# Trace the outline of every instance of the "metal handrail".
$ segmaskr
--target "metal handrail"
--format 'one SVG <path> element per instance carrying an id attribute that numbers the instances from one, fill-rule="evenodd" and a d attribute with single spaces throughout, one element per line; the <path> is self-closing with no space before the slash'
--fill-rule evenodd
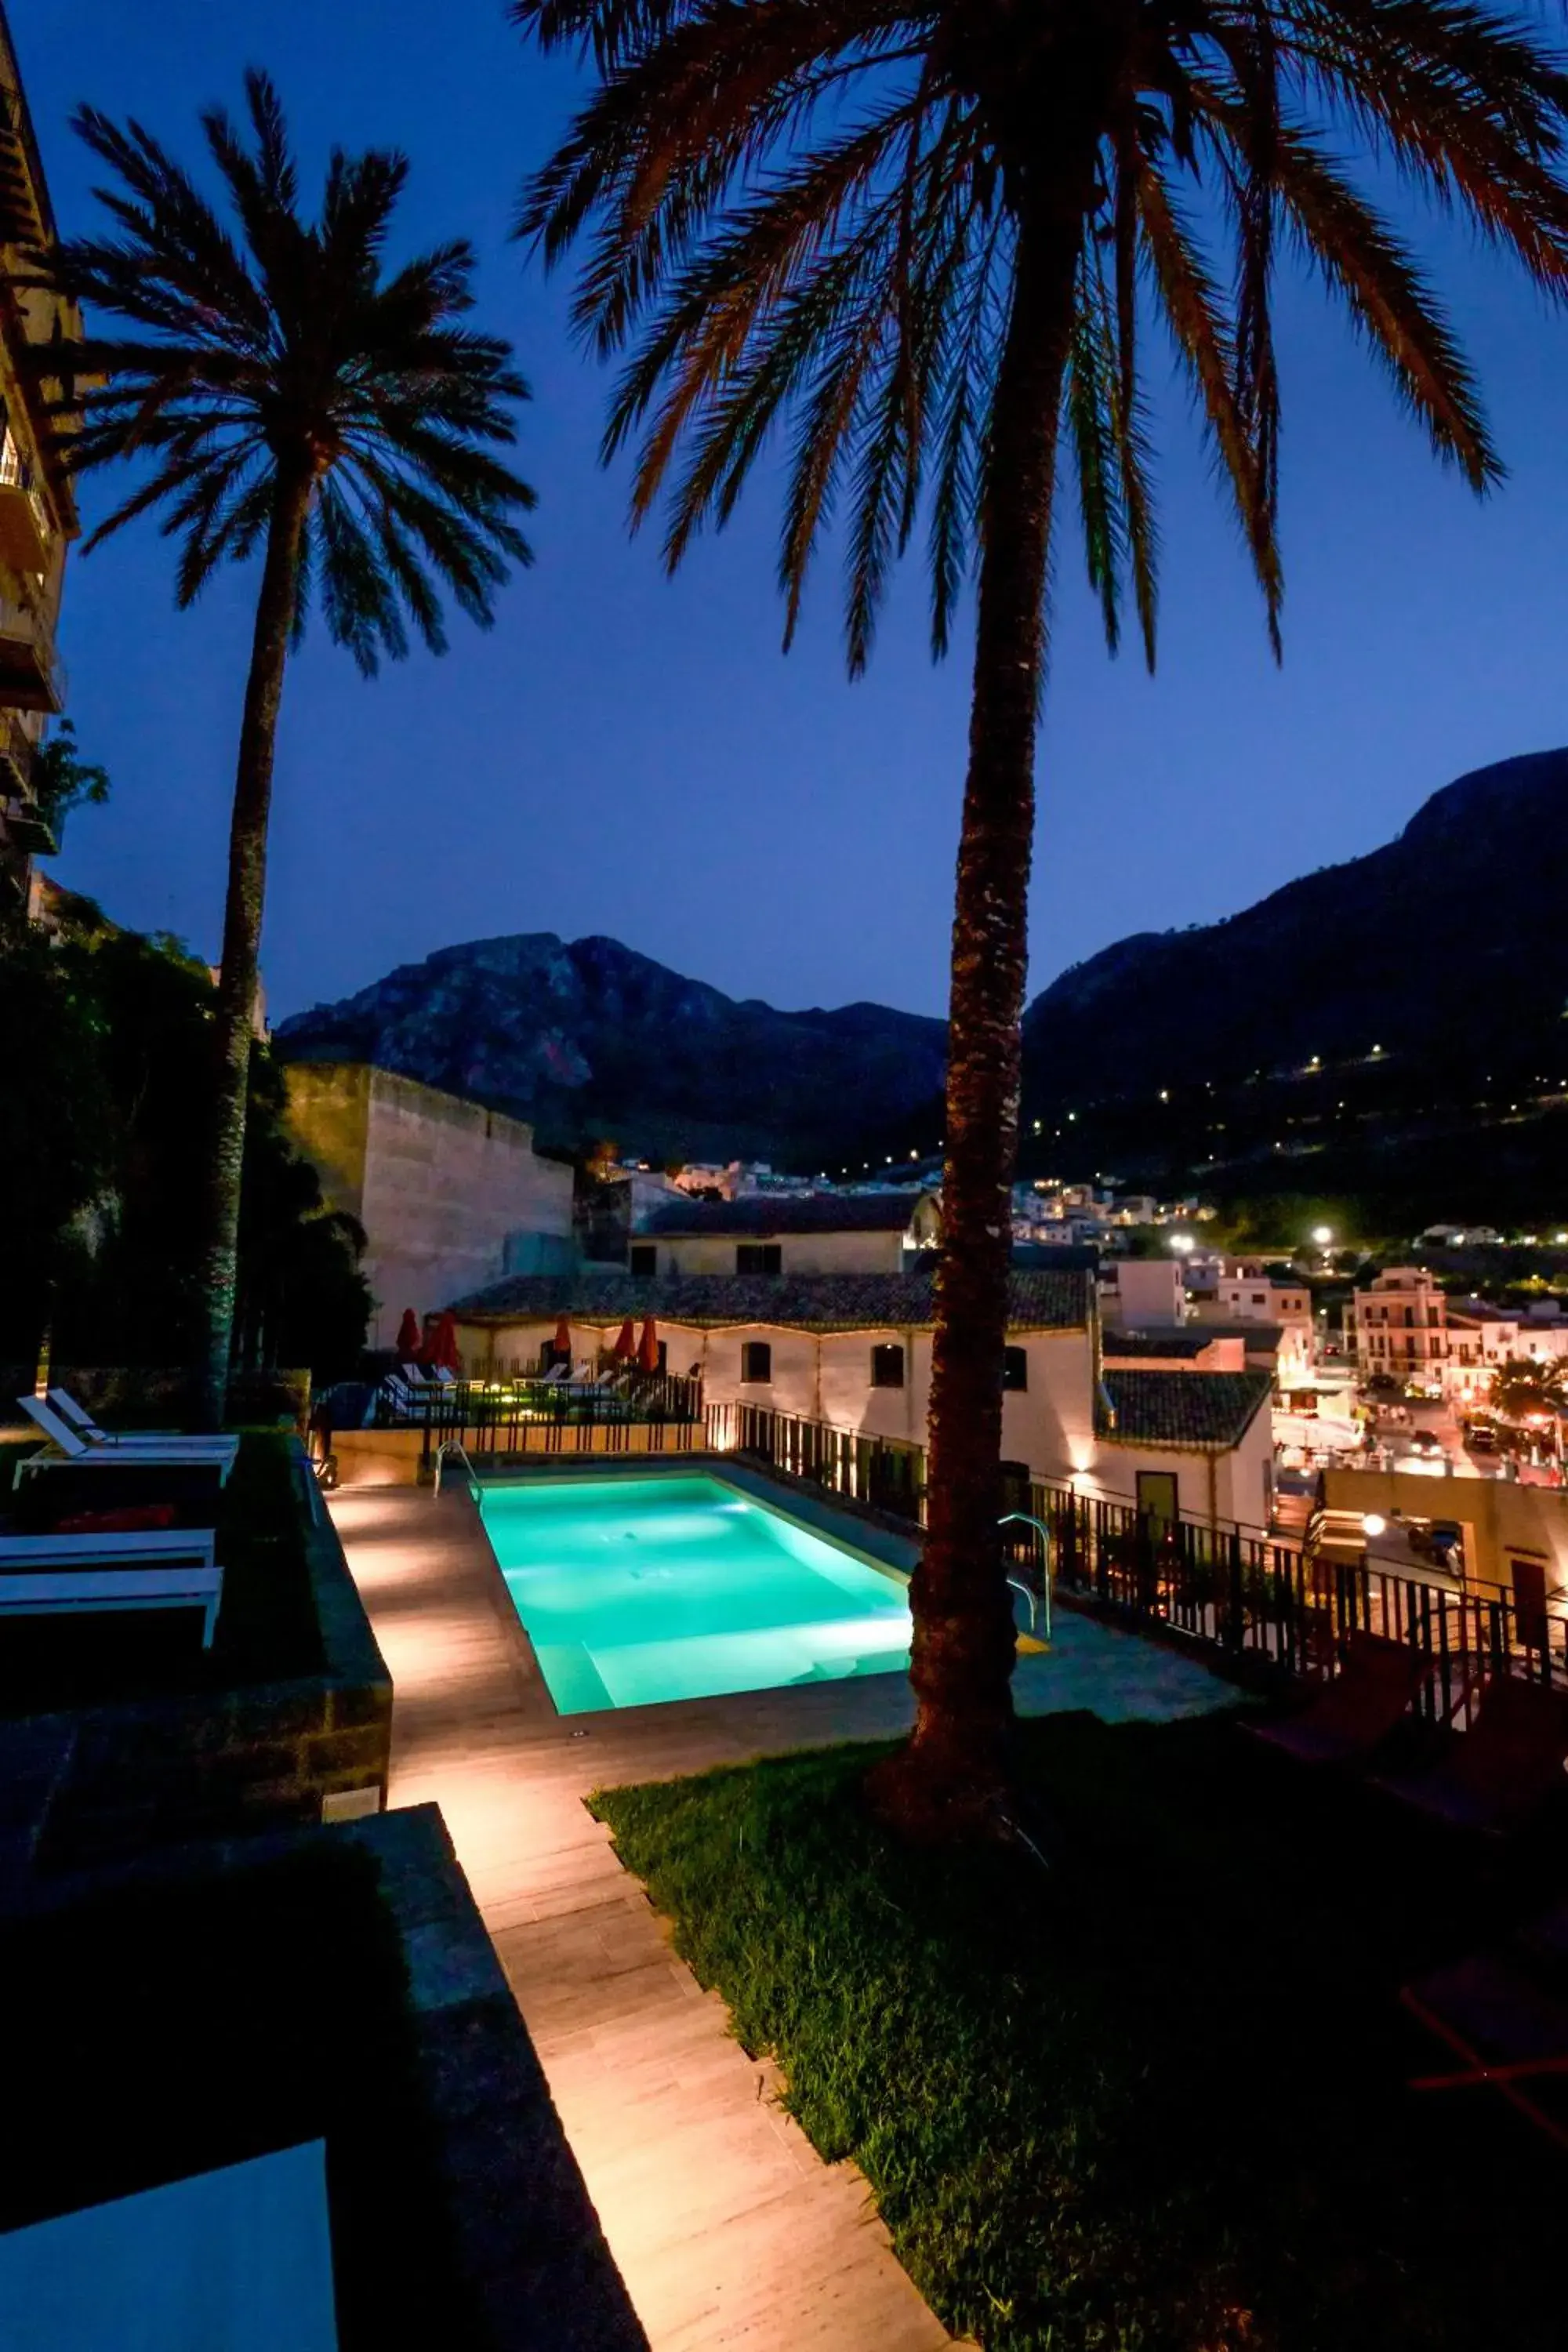
<path id="1" fill-rule="evenodd" d="M 1045 1622 L 1045 1640 L 1048 1644 L 1052 1637 L 1051 1597 L 1052 1584 L 1050 1562 L 1051 1536 L 1045 1524 L 1031 1514 L 1021 1512 L 1008 1512 L 998 1519 L 999 1528 L 1016 1522 L 1032 1527 L 1040 1538 Z M 1029 1605 L 1031 1634 L 1035 1633 L 1037 1626 L 1037 1596 L 1020 1579 L 1008 1575 L 1006 1580 L 1010 1587 L 1023 1593 Z"/>
<path id="2" fill-rule="evenodd" d="M 443 1441 L 437 1448 L 434 1459 L 434 1497 L 438 1499 L 441 1489 L 443 1466 L 449 1455 L 461 1460 L 473 1484 L 477 1486 L 479 1482 L 463 1443 L 458 1438 L 449 1438 Z"/>

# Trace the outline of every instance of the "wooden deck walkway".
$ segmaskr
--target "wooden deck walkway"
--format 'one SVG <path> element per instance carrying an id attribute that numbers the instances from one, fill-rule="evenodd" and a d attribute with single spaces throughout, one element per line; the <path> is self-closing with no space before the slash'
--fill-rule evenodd
<path id="1" fill-rule="evenodd" d="M 727 2011 L 671 1953 L 662 1925 L 581 1801 L 592 1788 L 680 1774 L 788 1747 L 894 1730 L 903 1717 L 906 1687 L 895 1677 L 563 1719 L 551 1706 L 467 1493 L 444 1496 L 386 1487 L 356 1489 L 333 1499 L 332 1513 L 395 1683 L 392 1803 L 437 1802 L 538 2051 L 557 2107 L 653 2352 L 931 2352 L 952 2342 L 896 2262 L 862 2178 L 850 2165 L 826 2167 L 776 2103 L 772 2070 L 748 2059 L 727 2032 Z"/>

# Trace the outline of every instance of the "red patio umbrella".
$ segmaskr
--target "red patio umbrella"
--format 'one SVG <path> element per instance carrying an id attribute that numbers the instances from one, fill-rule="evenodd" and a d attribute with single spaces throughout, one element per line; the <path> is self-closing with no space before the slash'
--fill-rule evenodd
<path id="1" fill-rule="evenodd" d="M 650 1313 L 645 1319 L 637 1358 L 638 1368 L 645 1372 L 656 1372 L 658 1368 L 658 1351 L 655 1318 Z"/>
<path id="2" fill-rule="evenodd" d="M 568 1318 L 563 1313 L 557 1323 L 553 1342 L 553 1351 L 557 1359 L 571 1360 L 572 1343 Z"/>
<path id="3" fill-rule="evenodd" d="M 623 1360 L 633 1357 L 637 1349 L 633 1319 L 628 1317 L 623 1323 L 611 1352 L 616 1360 Z"/>
<path id="4" fill-rule="evenodd" d="M 418 1320 L 414 1310 L 410 1307 L 404 1310 L 395 1342 L 395 1352 L 401 1360 L 414 1360 L 418 1357 L 422 1345 L 422 1335 Z"/>
<path id="5" fill-rule="evenodd" d="M 457 1373 L 460 1369 L 460 1360 L 457 1339 L 455 1315 L 448 1309 L 443 1311 L 437 1320 L 428 1344 L 426 1360 L 434 1367 L 446 1369 Z"/>

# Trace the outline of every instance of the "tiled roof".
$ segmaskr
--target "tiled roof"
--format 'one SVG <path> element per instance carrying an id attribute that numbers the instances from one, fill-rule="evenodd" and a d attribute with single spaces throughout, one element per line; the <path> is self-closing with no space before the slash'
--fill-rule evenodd
<path id="1" fill-rule="evenodd" d="M 1242 1339 L 1253 1350 L 1277 1352 L 1283 1338 L 1283 1326 L 1264 1320 L 1237 1319 L 1227 1321 L 1201 1318 L 1190 1328 L 1213 1339 Z"/>
<path id="2" fill-rule="evenodd" d="M 931 1324 L 934 1267 L 926 1266 L 906 1274 L 854 1273 L 785 1276 L 693 1276 L 677 1279 L 605 1274 L 514 1276 L 452 1303 L 454 1312 L 465 1321 L 551 1321 L 563 1314 L 575 1320 L 610 1324 L 652 1313 L 658 1321 L 697 1327 L 723 1328 L 750 1324 L 827 1330 L 885 1329 Z M 1084 1272 L 1015 1272 L 1010 1276 L 1010 1329 L 1082 1329 L 1089 1320 L 1092 1278 Z"/>
<path id="3" fill-rule="evenodd" d="M 1216 1336 L 1226 1336 L 1197 1328 L 1152 1331 L 1107 1328 L 1103 1332 L 1102 1350 L 1105 1358 L 1191 1360 L 1199 1356 Z"/>
<path id="4" fill-rule="evenodd" d="M 1100 1411 L 1100 1434 L 1112 1442 L 1224 1450 L 1237 1444 L 1271 1393 L 1271 1378 L 1267 1371 L 1223 1372 L 1105 1370 L 1101 1384 L 1114 1412 L 1114 1423 Z"/>
<path id="5" fill-rule="evenodd" d="M 791 1196 L 745 1195 L 731 1201 L 676 1202 L 649 1213 L 641 1231 L 648 1237 L 688 1238 L 732 1235 L 770 1237 L 824 1233 L 901 1233 L 910 1227 L 921 1194 L 912 1192 L 847 1196 Z"/>

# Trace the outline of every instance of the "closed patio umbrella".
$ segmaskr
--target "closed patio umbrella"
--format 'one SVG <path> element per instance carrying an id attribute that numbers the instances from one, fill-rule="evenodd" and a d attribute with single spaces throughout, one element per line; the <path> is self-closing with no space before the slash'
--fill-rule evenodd
<path id="1" fill-rule="evenodd" d="M 658 1345 L 657 1337 L 655 1318 L 650 1314 L 645 1319 L 637 1358 L 638 1368 L 645 1372 L 656 1372 L 658 1369 Z"/>
<path id="2" fill-rule="evenodd" d="M 419 1354 L 422 1344 L 422 1336 L 418 1320 L 414 1310 L 407 1307 L 404 1311 L 398 1329 L 395 1350 L 401 1360 L 415 1360 Z"/>
<path id="3" fill-rule="evenodd" d="M 442 1311 L 431 1336 L 426 1355 L 426 1361 L 437 1368 L 444 1368 L 457 1373 L 461 1368 L 457 1339 L 455 1317 L 451 1309 Z"/>
<path id="4" fill-rule="evenodd" d="M 633 1319 L 628 1317 L 623 1323 L 612 1350 L 614 1357 L 618 1360 L 629 1359 L 637 1353 L 637 1342 Z"/>
<path id="5" fill-rule="evenodd" d="M 557 1360 L 570 1360 L 572 1350 L 571 1332 L 567 1317 L 563 1314 L 558 1320 L 552 1343 L 554 1355 Z"/>

